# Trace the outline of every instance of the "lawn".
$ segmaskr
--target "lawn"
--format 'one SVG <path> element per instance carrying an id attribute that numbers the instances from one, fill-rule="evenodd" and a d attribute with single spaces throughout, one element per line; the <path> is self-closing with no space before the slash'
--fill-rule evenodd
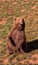
<path id="1" fill-rule="evenodd" d="M 32 51 L 28 53 L 22 54 L 19 52 L 16 53 L 15 51 L 15 53 L 11 55 L 7 54 L 7 49 L 6 48 L 7 42 L 6 41 L 6 37 L 13 25 L 14 18 L 17 17 L 23 17 L 25 21 L 25 29 L 26 41 L 30 42 L 31 41 L 37 39 L 38 39 L 38 0 L 0 0 L 0 65 L 38 65 L 38 49 Z"/>

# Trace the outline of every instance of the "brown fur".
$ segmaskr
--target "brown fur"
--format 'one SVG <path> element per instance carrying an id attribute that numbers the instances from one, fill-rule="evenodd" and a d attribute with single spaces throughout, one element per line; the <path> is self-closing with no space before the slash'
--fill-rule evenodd
<path id="1" fill-rule="evenodd" d="M 10 52 L 11 54 L 14 53 L 14 52 L 19 50 L 20 52 L 24 52 L 22 48 L 23 43 L 24 45 L 25 51 L 27 46 L 26 44 L 26 40 L 24 31 L 25 25 L 24 19 L 18 18 L 16 20 L 15 18 L 14 24 L 12 28 L 8 34 L 6 39 L 8 43 L 7 48 L 9 50 L 9 54 Z M 14 43 L 14 44 L 13 45 L 13 43 Z"/>

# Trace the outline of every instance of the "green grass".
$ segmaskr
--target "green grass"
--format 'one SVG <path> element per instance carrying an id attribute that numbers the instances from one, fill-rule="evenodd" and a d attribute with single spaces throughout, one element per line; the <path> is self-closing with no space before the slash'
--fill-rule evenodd
<path id="1" fill-rule="evenodd" d="M 24 64 L 21 64 L 19 63 L 20 61 L 25 59 L 25 60 L 28 59 L 29 60 L 29 57 L 31 60 L 32 58 L 30 58 L 31 56 L 30 55 L 35 54 L 35 53 L 38 54 L 37 52 L 38 52 L 38 50 L 37 51 L 36 50 L 29 53 L 26 53 L 24 55 L 20 57 L 20 56 L 17 55 L 20 55 L 20 53 L 18 52 L 13 55 L 15 55 L 15 57 L 12 55 L 11 57 L 8 54 L 6 54 L 6 52 L 7 50 L 5 48 L 6 45 L 7 45 L 7 43 L 5 39 L 6 39 L 6 37 L 9 32 L 12 26 L 13 26 L 13 21 L 15 17 L 23 17 L 24 16 L 24 19 L 25 19 L 25 34 L 26 34 L 26 39 L 27 41 L 30 41 L 34 39 L 37 39 L 38 38 L 37 36 L 38 35 L 38 20 L 37 20 L 38 19 L 37 12 L 38 12 L 38 0 L 28 0 L 26 1 L 24 0 L 22 1 L 22 0 L 10 0 L 10 1 L 5 1 L 4 3 L 3 1 L 0 1 L 0 23 L 2 21 L 2 18 L 6 18 L 7 21 L 5 25 L 0 25 L 0 38 L 1 40 L 0 41 L 2 41 L 1 43 L 1 46 L 2 48 L 0 49 L 0 65 L 32 65 L 29 62 L 27 62 L 26 63 L 24 62 Z M 4 64 L 3 61 L 1 59 L 3 59 L 4 57 L 7 57 L 9 61 L 8 62 L 7 64 Z M 11 62 L 11 60 L 16 58 L 17 61 L 14 63 Z M 14 3 L 14 1 L 16 1 L 18 3 L 16 4 L 15 5 L 13 4 Z M 24 12 L 21 12 L 22 9 L 25 9 L 25 11 Z M 36 8 L 35 9 L 31 7 L 36 6 Z M 25 2 L 23 4 L 20 3 Z M 30 18 L 28 18 L 30 16 Z M 36 22 L 34 23 L 34 22 Z M 35 29 L 35 28 L 37 28 Z M 10 58 L 12 58 L 10 59 Z M 36 20 L 35 19 L 36 19 Z M 33 24 L 34 24 L 34 25 Z M 33 25 L 33 26 L 32 25 Z M 32 26 L 32 27 L 31 26 Z M 3 40 L 3 41 L 2 40 Z M 24 56 L 24 57 L 23 56 Z M 10 62 L 11 62 L 11 63 Z"/>

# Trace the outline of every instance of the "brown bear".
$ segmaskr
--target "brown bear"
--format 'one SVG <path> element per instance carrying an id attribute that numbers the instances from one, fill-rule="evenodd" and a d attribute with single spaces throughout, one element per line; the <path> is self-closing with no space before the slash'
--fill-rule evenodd
<path id="1" fill-rule="evenodd" d="M 15 18 L 13 27 L 12 28 L 9 32 L 6 38 L 7 42 L 8 43 L 7 48 L 10 54 L 15 53 L 13 52 L 19 51 L 23 53 L 24 52 L 27 50 L 27 46 L 26 41 L 24 29 L 25 29 L 25 23 L 23 18 Z"/>

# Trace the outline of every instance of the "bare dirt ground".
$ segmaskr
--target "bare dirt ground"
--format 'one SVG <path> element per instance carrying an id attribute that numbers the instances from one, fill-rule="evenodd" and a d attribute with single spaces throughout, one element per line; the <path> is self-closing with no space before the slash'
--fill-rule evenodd
<path id="1" fill-rule="evenodd" d="M 28 53 L 22 54 L 18 52 L 11 55 L 7 54 L 6 46 L 7 44 L 6 40 L 5 40 L 7 35 L 9 31 L 13 25 L 13 19 L 16 17 L 23 17 L 25 21 L 25 29 L 26 39 L 28 42 L 32 40 L 38 39 L 38 0 L 22 0 L 24 1 L 20 0 L 0 0 L 0 65 L 38 65 L 38 49 L 36 49 Z"/>

